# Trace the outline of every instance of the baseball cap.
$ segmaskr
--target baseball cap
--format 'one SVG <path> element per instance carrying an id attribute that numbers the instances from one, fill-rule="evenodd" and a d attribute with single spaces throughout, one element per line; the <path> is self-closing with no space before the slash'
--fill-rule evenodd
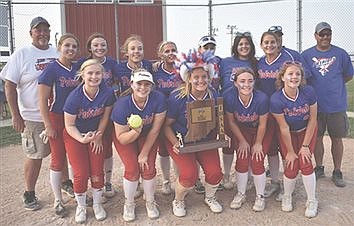
<path id="1" fill-rule="evenodd" d="M 131 81 L 133 82 L 146 81 L 152 82 L 150 83 L 155 84 L 153 80 L 152 74 L 149 72 L 145 70 L 138 70 L 134 72 L 133 73 L 131 77 Z"/>
<path id="2" fill-rule="evenodd" d="M 331 26 L 326 22 L 321 22 L 317 24 L 315 30 L 316 33 L 319 33 L 323 30 L 327 29 L 331 30 Z"/>
<path id="3" fill-rule="evenodd" d="M 36 27 L 40 24 L 46 24 L 49 28 L 50 26 L 50 25 L 46 19 L 42 17 L 37 17 L 33 19 L 30 24 L 30 29 L 32 29 Z"/>
<path id="4" fill-rule="evenodd" d="M 199 41 L 198 43 L 199 47 L 204 47 L 206 45 L 211 43 L 212 44 L 216 45 L 216 41 L 214 37 L 210 36 L 203 36 Z"/>
<path id="5" fill-rule="evenodd" d="M 279 33 L 281 35 L 283 35 L 282 28 L 281 26 L 271 26 L 268 30 L 268 32 Z"/>

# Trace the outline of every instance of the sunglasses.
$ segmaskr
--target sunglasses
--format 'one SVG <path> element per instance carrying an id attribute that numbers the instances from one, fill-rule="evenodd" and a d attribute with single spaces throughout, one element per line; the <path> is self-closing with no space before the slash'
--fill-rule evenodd
<path id="1" fill-rule="evenodd" d="M 316 34 L 318 35 L 318 36 L 322 38 L 326 36 L 328 37 L 332 35 L 332 33 L 330 32 L 321 32 Z"/>
<path id="2" fill-rule="evenodd" d="M 282 32 L 282 27 L 280 26 L 271 26 L 268 31 L 273 32 Z"/>
<path id="3" fill-rule="evenodd" d="M 211 41 L 216 42 L 215 38 L 214 38 L 210 36 L 206 36 L 202 38 L 201 41 L 206 42 L 207 41 Z"/>
<path id="4" fill-rule="evenodd" d="M 235 33 L 236 37 L 251 37 L 251 33 L 249 32 L 242 32 L 244 33 L 240 32 L 237 32 Z"/>

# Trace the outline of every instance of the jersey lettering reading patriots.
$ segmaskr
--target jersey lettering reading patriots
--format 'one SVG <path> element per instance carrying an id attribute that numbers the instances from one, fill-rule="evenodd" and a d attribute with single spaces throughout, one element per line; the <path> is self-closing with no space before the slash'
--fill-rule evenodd
<path id="1" fill-rule="evenodd" d="M 310 115 L 310 106 L 317 102 L 317 98 L 314 90 L 310 85 L 306 85 L 298 89 L 297 95 L 295 99 L 292 99 L 286 95 L 284 89 L 276 91 L 271 97 L 270 104 L 270 112 L 277 114 L 284 114 L 285 119 L 289 126 L 291 131 L 296 131 L 301 130 L 307 127 L 307 125 Z"/>
<path id="2" fill-rule="evenodd" d="M 253 128 L 257 128 L 259 124 L 259 116 L 266 115 L 269 111 L 269 99 L 266 94 L 258 90 L 254 90 L 252 94 L 251 100 L 249 102 L 247 106 L 244 105 L 239 96 L 237 88 L 234 86 L 226 90 L 223 94 L 225 110 L 228 112 L 233 114 L 238 124 L 247 127 Z"/>
<path id="3" fill-rule="evenodd" d="M 154 115 L 166 111 L 166 98 L 161 92 L 153 90 L 149 95 L 146 101 L 144 108 L 142 109 L 136 104 L 133 98 L 132 94 L 127 96 L 121 97 L 118 99 L 114 106 L 111 116 L 112 121 L 120 125 L 128 125 L 128 119 L 132 113 L 140 116 L 143 120 L 143 126 L 142 130 L 141 135 L 145 135 L 148 133 L 152 126 Z"/>

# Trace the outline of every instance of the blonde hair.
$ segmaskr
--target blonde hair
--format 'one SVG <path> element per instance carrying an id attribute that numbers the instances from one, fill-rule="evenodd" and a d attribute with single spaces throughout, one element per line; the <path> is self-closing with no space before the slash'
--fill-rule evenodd
<path id="1" fill-rule="evenodd" d="M 286 71 L 290 66 L 295 66 L 299 68 L 300 69 L 301 77 L 300 86 L 304 86 L 306 83 L 306 81 L 304 77 L 304 70 L 301 63 L 293 61 L 286 61 L 282 66 L 279 71 L 276 78 L 275 84 L 277 89 L 279 90 L 283 88 L 284 87 L 284 83 L 282 79 L 283 78 Z"/>
<path id="2" fill-rule="evenodd" d="M 143 46 L 143 42 L 141 36 L 134 34 L 133 34 L 131 35 L 127 38 L 123 44 L 120 49 L 121 53 L 126 56 L 126 55 L 128 52 L 128 46 L 130 42 L 134 41 L 138 41 L 142 43 Z"/>
<path id="3" fill-rule="evenodd" d="M 76 75 L 78 80 L 82 79 L 81 80 L 82 84 L 83 83 L 83 79 L 82 78 L 84 70 L 86 67 L 94 65 L 99 65 L 99 68 L 100 66 L 102 72 L 104 72 L 104 68 L 100 62 L 99 60 L 95 59 L 89 59 L 85 61 L 84 61 L 77 73 L 77 75 Z"/>
<path id="4" fill-rule="evenodd" d="M 189 96 L 191 92 L 191 83 L 189 82 L 191 75 L 195 69 L 200 68 L 201 68 L 205 71 L 206 70 L 202 67 L 196 67 L 198 68 L 193 68 L 188 74 L 186 81 L 183 83 L 177 88 L 173 91 L 171 92 L 173 93 L 178 92 L 177 97 L 177 99 L 182 99 Z M 211 90 L 210 91 L 209 86 L 208 84 L 207 91 L 210 97 L 212 97 L 213 96 Z"/>
<path id="5" fill-rule="evenodd" d="M 175 43 L 171 41 L 162 41 L 158 44 L 157 49 L 157 54 L 159 58 L 163 58 L 162 57 L 164 47 L 168 44 L 170 44 L 174 45 L 174 46 L 177 52 L 177 47 Z"/>

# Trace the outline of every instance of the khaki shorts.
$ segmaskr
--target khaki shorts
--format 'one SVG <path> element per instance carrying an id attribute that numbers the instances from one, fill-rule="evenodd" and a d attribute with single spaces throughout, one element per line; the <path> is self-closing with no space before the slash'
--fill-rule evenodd
<path id="1" fill-rule="evenodd" d="M 346 112 L 338 112 L 334 113 L 318 113 L 317 117 L 318 127 L 318 132 L 317 136 L 323 136 L 326 130 L 327 130 L 330 137 L 338 138 L 342 138 L 346 137 L 349 129 L 349 124 Z"/>
<path id="2" fill-rule="evenodd" d="M 50 154 L 50 150 L 49 143 L 45 144 L 44 144 L 42 140 L 39 136 L 41 132 L 45 129 L 44 124 L 43 122 L 41 122 L 25 121 L 25 127 L 24 131 L 21 135 L 22 141 L 22 147 L 28 159 L 42 159 L 46 157 Z"/>

